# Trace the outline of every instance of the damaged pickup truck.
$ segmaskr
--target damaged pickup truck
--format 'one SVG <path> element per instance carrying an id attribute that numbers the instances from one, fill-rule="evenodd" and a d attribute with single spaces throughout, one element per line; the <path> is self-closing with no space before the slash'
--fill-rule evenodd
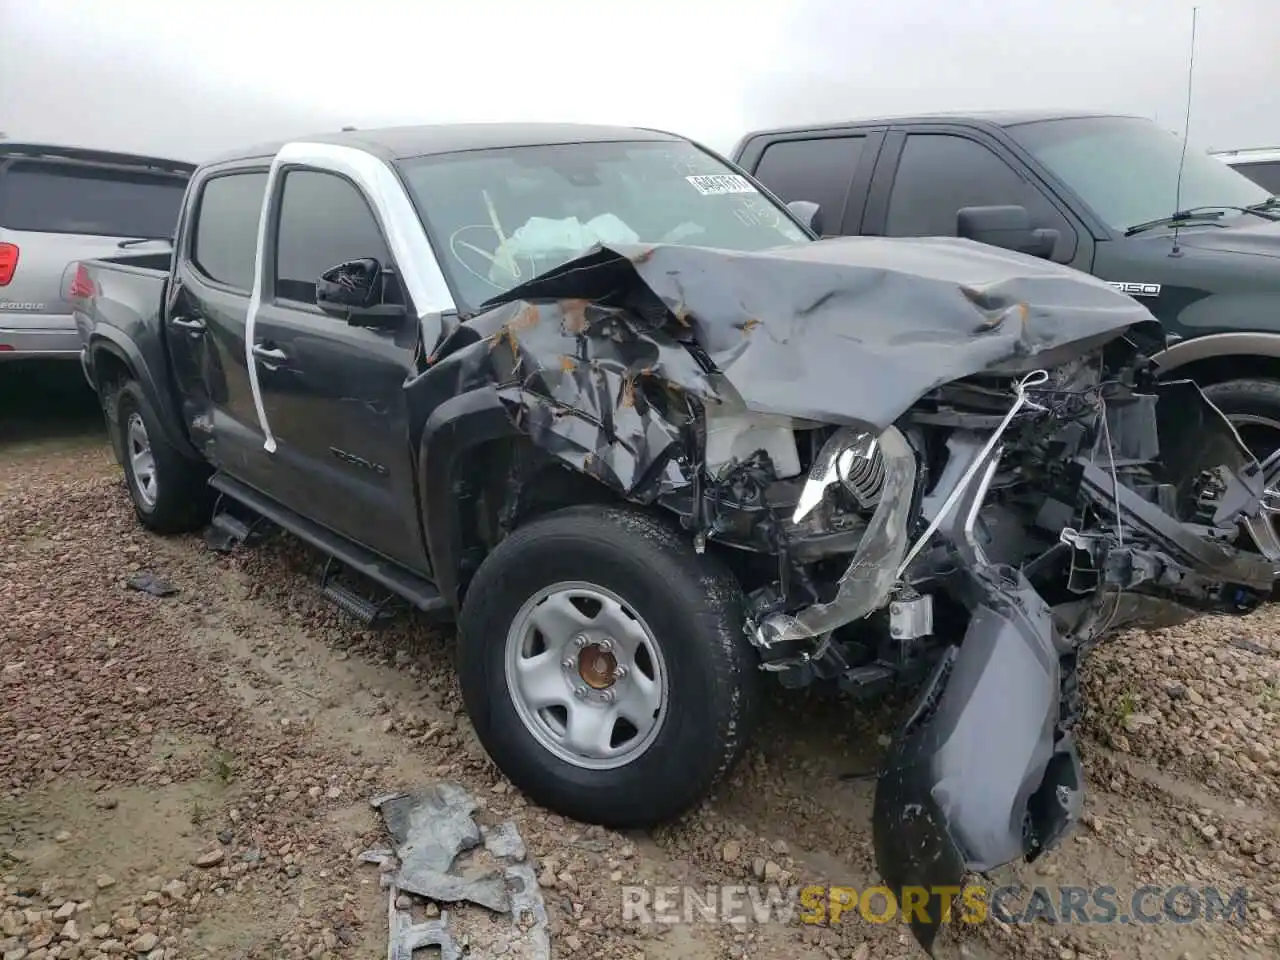
<path id="1" fill-rule="evenodd" d="M 98 391 L 139 520 L 154 531 L 193 530 L 228 511 L 268 518 L 395 597 L 459 622 L 458 663 L 464 701 L 483 744 L 508 777 L 537 802 L 579 819 L 619 826 L 661 822 L 697 803 L 744 750 L 763 677 L 793 688 L 820 681 L 862 698 L 908 687 L 920 692 L 879 776 L 873 828 L 879 869 L 893 887 L 936 887 L 1051 848 L 1078 815 L 1083 781 L 1071 729 L 1080 711 L 1076 665 L 1099 637 L 1128 625 L 1255 609 L 1276 579 L 1264 471 L 1192 382 L 1155 383 L 1145 356 L 1164 340 L 1147 310 L 1101 281 L 1056 264 L 963 240 L 854 238 L 818 242 L 769 192 L 709 151 L 673 135 L 623 128 L 480 125 L 352 132 L 244 151 L 198 169 L 186 195 L 171 262 L 127 256 L 81 264 L 74 285 L 87 374 Z M 349 611 L 373 619 L 382 608 L 347 584 L 329 590 Z M 935 928 L 915 924 L 927 949 Z"/>

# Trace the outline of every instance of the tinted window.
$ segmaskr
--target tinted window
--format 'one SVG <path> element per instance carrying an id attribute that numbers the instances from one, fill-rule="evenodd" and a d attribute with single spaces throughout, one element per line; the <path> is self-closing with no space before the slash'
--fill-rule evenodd
<path id="1" fill-rule="evenodd" d="M 373 258 L 390 267 L 391 258 L 373 213 L 360 191 L 349 181 L 339 175 L 305 170 L 296 170 L 285 174 L 278 229 L 275 296 L 307 303 L 315 303 L 315 283 L 326 270 L 343 262 L 356 259 Z"/>
<path id="2" fill-rule="evenodd" d="M 0 176 L 0 225 L 15 230 L 131 238 L 140 237 L 167 238 L 174 233 L 186 183 L 185 179 L 138 172 L 122 172 L 19 161 Z"/>
<path id="3" fill-rule="evenodd" d="M 757 178 L 784 201 L 807 200 L 818 203 L 822 211 L 822 228 L 825 233 L 833 234 L 841 232 L 848 190 L 862 153 L 865 136 L 781 141 L 770 144 L 761 157 L 756 170 Z"/>
<path id="4" fill-rule="evenodd" d="M 192 260 L 196 267 L 209 278 L 244 291 L 252 290 L 254 275 L 259 219 L 267 178 L 266 171 L 218 176 L 207 181 L 202 187 L 193 235 Z"/>
<path id="5" fill-rule="evenodd" d="M 1236 169 L 1257 184 L 1273 194 L 1280 194 L 1280 161 L 1271 161 L 1267 162 L 1239 163 L 1235 165 Z"/>
<path id="6" fill-rule="evenodd" d="M 639 141 L 599 142 L 483 150 L 405 160 L 398 163 L 414 204 L 428 229 L 459 304 L 472 308 L 522 282 L 578 256 L 596 244 L 678 243 L 749 252 L 808 240 L 786 211 L 763 196 L 750 180 L 685 140 Z"/>
<path id="7" fill-rule="evenodd" d="M 942 134 L 914 134 L 907 138 L 890 196 L 885 233 L 890 236 L 955 236 L 957 232 L 957 212 L 970 206 L 1023 205 L 1028 211 L 1034 228 L 1057 228 L 1061 234 L 1054 258 L 1069 257 L 1073 249 L 1074 231 L 1062 216 L 1045 198 L 1039 189 L 1021 177 L 1006 161 L 982 144 L 962 137 Z"/>
<path id="8" fill-rule="evenodd" d="M 1009 134 L 1067 185 L 1107 224 L 1117 230 L 1170 215 L 1176 210 L 1218 205 L 1246 206 L 1267 200 L 1267 192 L 1236 170 L 1192 145 L 1184 151 L 1183 139 L 1149 121 L 1134 117 L 1071 118 L 1008 127 Z"/>

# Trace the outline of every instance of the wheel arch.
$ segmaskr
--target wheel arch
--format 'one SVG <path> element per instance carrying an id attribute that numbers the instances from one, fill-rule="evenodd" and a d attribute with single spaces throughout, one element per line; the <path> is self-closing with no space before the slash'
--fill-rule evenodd
<path id="1" fill-rule="evenodd" d="M 421 496 L 421 520 L 435 583 L 442 596 L 457 612 L 460 608 L 471 578 L 486 555 L 514 524 L 564 506 L 582 503 L 623 503 L 610 489 L 538 448 L 513 421 L 494 388 L 487 387 L 451 398 L 436 409 L 423 428 L 418 456 Z"/>
<path id="2" fill-rule="evenodd" d="M 1265 379 L 1280 382 L 1280 334 L 1253 332 L 1213 334 L 1182 341 L 1152 357 L 1162 379 L 1191 379 L 1203 386 L 1238 379 Z"/>
<path id="3" fill-rule="evenodd" d="M 195 460 L 202 459 L 189 442 L 181 426 L 172 401 L 159 387 L 168 385 L 158 385 L 138 348 L 127 338 L 108 327 L 100 327 L 94 331 L 88 346 L 90 368 L 95 388 L 110 422 L 113 412 L 107 409 L 111 401 L 112 388 L 127 378 L 137 382 L 158 420 L 165 439 L 185 457 Z"/>

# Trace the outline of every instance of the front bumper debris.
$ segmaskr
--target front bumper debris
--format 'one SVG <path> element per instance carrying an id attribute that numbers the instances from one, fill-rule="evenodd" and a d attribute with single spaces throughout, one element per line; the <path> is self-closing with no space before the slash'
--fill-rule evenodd
<path id="1" fill-rule="evenodd" d="M 982 872 L 1017 859 L 1030 860 L 1057 841 L 1080 814 L 1083 782 L 1080 764 L 1071 736 L 1060 728 L 1063 652 L 1048 608 L 1026 581 L 1013 580 L 992 588 L 991 602 L 976 608 L 962 643 L 950 648 L 936 667 L 892 749 L 876 791 L 873 821 L 875 857 L 881 875 L 903 904 L 908 896 L 926 904 L 923 921 L 918 911 L 910 920 L 914 935 L 930 954 L 946 907 L 969 871 Z"/>

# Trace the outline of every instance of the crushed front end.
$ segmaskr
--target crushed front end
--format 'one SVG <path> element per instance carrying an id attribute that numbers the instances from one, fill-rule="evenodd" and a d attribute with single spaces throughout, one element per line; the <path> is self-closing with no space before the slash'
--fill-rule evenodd
<path id="1" fill-rule="evenodd" d="M 863 537 L 843 575 L 815 588 L 830 598 L 796 610 L 765 589 L 756 594 L 755 635 L 767 665 L 792 682 L 828 676 L 856 695 L 903 684 L 928 671 L 909 716 L 892 745 L 877 786 L 873 825 L 877 863 L 885 881 L 903 897 L 930 898 L 911 923 L 922 946 L 931 951 L 947 892 L 958 889 L 966 874 L 1036 857 L 1056 843 L 1079 815 L 1084 781 L 1071 730 L 1080 711 L 1076 666 L 1094 642 L 1123 627 L 1174 623 L 1204 613 L 1245 614 L 1273 589 L 1276 553 L 1250 536 L 1262 523 L 1263 473 L 1223 416 L 1191 382 L 1155 384 L 1133 344 L 1123 339 L 1056 367 L 1019 376 L 972 376 L 932 391 L 878 438 L 836 432 L 816 460 L 792 518 L 796 520 L 860 501 L 861 478 L 879 478 L 878 503 L 864 514 Z M 816 581 L 813 570 L 795 579 Z"/>
<path id="2" fill-rule="evenodd" d="M 1172 622 L 1205 613 L 1248 613 L 1271 591 L 1280 551 L 1263 510 L 1265 474 L 1220 413 L 1192 382 L 1156 383 L 1145 356 L 1159 345 L 1158 325 L 1136 301 L 1077 271 L 966 241 L 852 239 L 747 254 L 679 247 L 601 248 L 508 292 L 437 345 L 432 362 L 456 372 L 458 392 L 482 388 L 500 399 L 531 451 L 486 491 L 502 503 L 499 524 L 516 524 L 548 464 L 609 489 L 611 495 L 677 515 L 700 551 L 712 551 L 735 572 L 746 598 L 749 635 L 764 669 L 790 688 L 828 681 L 856 699 L 918 688 L 914 707 L 892 745 L 877 787 L 873 834 L 879 870 L 893 888 L 958 888 L 966 873 L 1038 856 L 1061 838 L 1079 814 L 1083 778 L 1071 731 L 1080 711 L 1076 665 L 1098 639 L 1125 626 Z M 941 909 L 912 926 L 923 947 L 931 950 Z"/>

